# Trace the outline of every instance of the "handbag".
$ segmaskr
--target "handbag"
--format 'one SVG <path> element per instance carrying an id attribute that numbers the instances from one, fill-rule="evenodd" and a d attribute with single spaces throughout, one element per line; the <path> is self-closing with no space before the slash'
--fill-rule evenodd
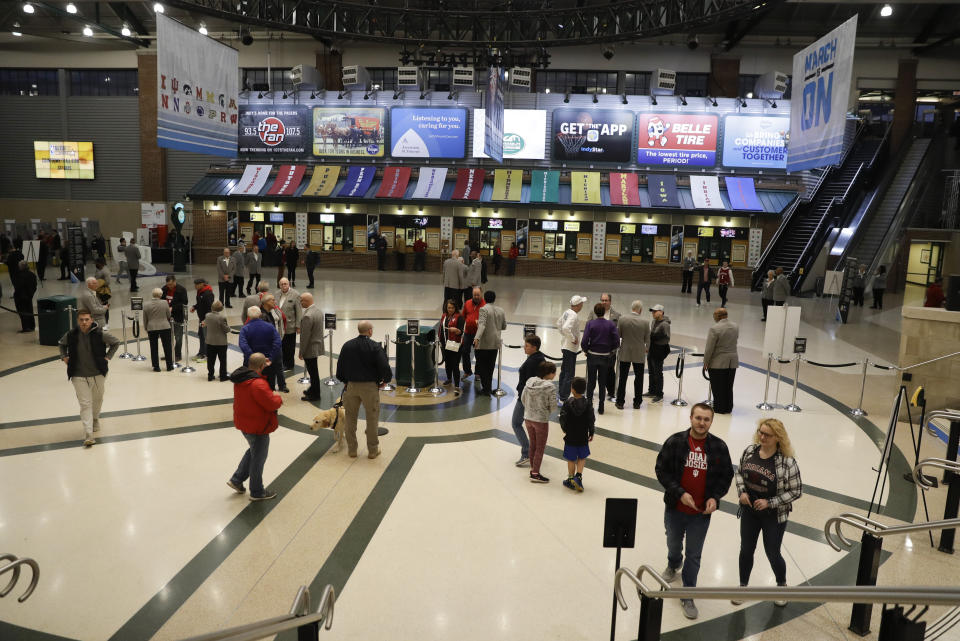
<path id="1" fill-rule="evenodd" d="M 445 343 L 444 348 L 446 351 L 457 352 L 461 349 L 461 344 L 456 341 L 452 339 L 447 339 Z"/>

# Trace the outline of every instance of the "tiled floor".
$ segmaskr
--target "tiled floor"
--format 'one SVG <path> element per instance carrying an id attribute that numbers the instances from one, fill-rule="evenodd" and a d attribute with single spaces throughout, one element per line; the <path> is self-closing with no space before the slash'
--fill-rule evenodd
<path id="1" fill-rule="evenodd" d="M 597 639 L 609 637 L 614 551 L 602 547 L 603 510 L 607 496 L 639 499 L 637 546 L 622 553 L 624 566 L 665 565 L 661 492 L 653 471 L 657 447 L 671 433 L 686 426 L 687 410 L 666 403 L 608 412 L 599 418 L 583 495 L 562 488 L 562 434 L 553 422 L 543 472 L 554 480 L 547 486 L 530 484 L 513 463 L 519 454 L 509 424 L 521 351 L 508 348 L 503 353 L 503 399 L 474 398 L 470 380 L 462 397 L 410 397 L 401 391 L 383 394 L 383 456 L 373 461 L 329 452 L 333 435 L 308 431 L 317 407 L 329 407 L 339 388 L 325 388 L 323 402 L 301 403 L 294 375 L 271 446 L 264 479 L 281 494 L 278 501 L 252 504 L 223 485 L 246 446 L 232 425 L 231 385 L 207 381 L 203 364 L 195 374 L 153 373 L 148 362 L 112 361 L 99 443 L 90 450 L 80 449 L 76 400 L 54 348 L 38 345 L 34 336 L 18 334 L 13 314 L 0 315 L 0 551 L 38 559 L 42 569 L 35 595 L 21 605 L 13 599 L 22 586 L 0 602 L 0 639 L 170 640 L 285 613 L 299 585 L 336 585 L 340 593 L 331 639 Z M 846 413 L 860 398 L 861 368 L 825 369 L 802 365 L 797 400 L 803 412 L 759 412 L 766 368 L 758 297 L 740 288 L 731 293 L 730 315 L 742 330 L 733 415 L 718 416 L 711 430 L 726 440 L 736 460 L 760 418 L 771 413 L 787 423 L 806 484 L 783 544 L 790 584 L 852 584 L 856 574 L 856 552 L 835 553 L 823 540 L 823 524 L 831 515 L 868 510 L 898 377 L 871 367 L 863 402 L 870 416 L 856 421 Z M 523 323 L 537 323 L 548 355 L 560 355 L 554 323 L 574 292 L 598 301 L 601 291 L 611 291 L 615 307 L 626 312 L 633 298 L 667 306 L 675 344 L 702 349 L 712 311 L 670 285 L 494 278 L 489 283 L 507 314 L 506 345 L 520 345 Z M 442 294 L 438 275 L 333 271 L 320 273 L 314 293 L 323 311 L 338 313 L 333 352 L 354 335 L 357 320 L 372 318 L 379 339 L 411 317 L 434 323 Z M 700 602 L 700 620 L 691 625 L 669 599 L 664 606 L 664 639 L 848 639 L 849 606 L 812 606 Z M 854 310 L 850 325 L 837 324 L 828 301 L 804 299 L 802 328 L 811 361 L 895 360 L 898 348 L 899 300 L 889 300 L 885 311 Z M 955 584 L 959 561 L 930 548 L 925 536 L 888 538 L 880 584 Z M 711 524 L 699 584 L 734 585 L 737 581 L 738 524 L 732 491 Z M 913 461 L 909 427 L 900 424 L 880 520 L 924 520 L 918 492 L 899 477 Z M 695 402 L 708 396 L 697 358 L 688 358 L 682 397 Z M 619 614 L 617 639 L 635 639 L 639 602 L 630 597 L 630 610 Z M 770 398 L 790 402 L 793 368 L 786 366 L 781 384 L 771 381 Z M 773 584 L 767 561 L 758 549 L 753 584 Z M 80 286 L 48 281 L 40 294 L 76 293 Z M 931 518 L 942 516 L 944 491 L 928 493 Z M 667 362 L 667 402 L 677 396 L 672 355 Z M 944 444 L 925 436 L 923 454 L 943 456 Z M 128 304 L 126 283 L 114 287 L 113 308 Z M 161 284 L 162 277 L 142 278 L 141 293 Z M 239 365 L 239 352 L 232 350 L 229 365 Z M 210 277 L 214 269 L 203 267 L 193 273 Z M 933 608 L 926 620 L 940 616 L 945 608 Z M 119 335 L 116 308 L 110 330 Z M 239 325 L 238 307 L 228 317 Z"/>

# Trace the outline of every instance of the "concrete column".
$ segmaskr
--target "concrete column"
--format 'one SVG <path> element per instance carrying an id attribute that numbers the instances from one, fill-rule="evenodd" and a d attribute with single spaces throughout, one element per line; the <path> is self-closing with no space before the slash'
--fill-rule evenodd
<path id="1" fill-rule="evenodd" d="M 708 92 L 711 96 L 733 98 L 738 97 L 739 91 L 739 81 L 740 61 L 739 57 L 729 57 L 711 56 L 711 68 L 708 83 Z"/>
<path id="2" fill-rule="evenodd" d="M 891 133 L 891 151 L 895 153 L 899 150 L 902 144 L 908 137 L 911 131 L 915 116 L 917 81 L 916 77 L 918 60 L 914 58 L 899 60 L 898 71 L 894 100 L 894 116 Z"/>
<path id="3" fill-rule="evenodd" d="M 157 56 L 155 52 L 145 52 L 138 55 L 139 110 L 140 120 L 141 186 L 141 200 L 149 202 L 167 202 L 167 177 L 165 149 L 157 146 L 157 110 L 158 100 L 157 69 Z"/>

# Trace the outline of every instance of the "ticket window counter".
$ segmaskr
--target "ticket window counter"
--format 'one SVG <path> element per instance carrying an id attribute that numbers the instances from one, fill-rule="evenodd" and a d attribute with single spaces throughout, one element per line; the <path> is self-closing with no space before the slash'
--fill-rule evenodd
<path id="1" fill-rule="evenodd" d="M 418 227 L 412 228 L 398 228 L 397 232 L 398 234 L 402 233 L 405 243 L 408 248 L 411 248 L 416 240 L 421 240 L 426 241 L 426 233 L 425 229 Z"/>
<path id="2" fill-rule="evenodd" d="M 544 245 L 543 258 L 546 259 L 562 258 L 563 251 L 564 233 L 546 232 L 544 234 Z M 561 249 L 559 257 L 557 251 L 558 241 Z"/>
<path id="3" fill-rule="evenodd" d="M 652 263 L 653 261 L 655 242 L 655 236 L 651 235 L 637 234 L 623 234 L 621 237 L 621 251 L 620 260 L 623 262 L 635 262 Z"/>
<path id="4" fill-rule="evenodd" d="M 631 262 L 634 249 L 634 240 L 637 236 L 634 234 L 621 234 L 620 257 L 620 262 Z"/>
<path id="5" fill-rule="evenodd" d="M 501 230 L 471 230 L 471 246 L 478 247 L 484 255 L 493 255 L 495 248 L 501 245 Z M 478 240 L 478 244 L 474 245 L 473 238 L 474 232 L 479 232 L 477 236 Z"/>
<path id="6" fill-rule="evenodd" d="M 710 260 L 714 265 L 718 264 L 721 259 L 721 239 L 715 238 L 704 238 L 699 238 L 698 249 L 698 257 L 702 260 L 706 258 Z M 727 241 L 727 255 L 729 256 L 730 247 L 728 239 L 722 239 Z"/>
<path id="7" fill-rule="evenodd" d="M 345 251 L 350 252 L 354 250 L 353 241 L 353 231 L 354 227 L 350 225 L 323 225 L 323 251 Z"/>
<path id="8" fill-rule="evenodd" d="M 283 225 L 280 223 L 273 223 L 253 222 L 253 232 L 257 234 L 260 237 L 265 237 L 271 233 L 273 233 L 277 238 L 279 242 L 283 237 Z"/>
<path id="9" fill-rule="evenodd" d="M 578 235 L 574 232 L 567 232 L 563 234 L 558 234 L 558 236 L 565 236 L 565 241 L 563 245 L 564 249 L 564 258 L 568 260 L 577 260 L 577 249 Z"/>

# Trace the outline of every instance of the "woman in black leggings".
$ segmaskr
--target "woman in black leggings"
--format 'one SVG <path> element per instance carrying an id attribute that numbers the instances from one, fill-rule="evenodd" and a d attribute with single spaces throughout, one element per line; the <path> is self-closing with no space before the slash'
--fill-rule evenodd
<path id="1" fill-rule="evenodd" d="M 466 318 L 460 313 L 456 300 L 448 299 L 444 306 L 444 312 L 440 323 L 442 331 L 441 339 L 444 347 L 443 352 L 447 384 L 453 384 L 455 394 L 459 394 L 461 377 L 460 366 L 460 346 Z M 447 349 L 455 343 L 456 350 Z"/>

